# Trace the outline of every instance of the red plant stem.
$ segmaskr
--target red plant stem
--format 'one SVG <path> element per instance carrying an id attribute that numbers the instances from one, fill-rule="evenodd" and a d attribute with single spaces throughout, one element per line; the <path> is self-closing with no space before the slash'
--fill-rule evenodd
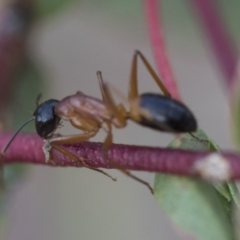
<path id="1" fill-rule="evenodd" d="M 237 52 L 233 42 L 231 38 L 228 33 L 224 27 L 224 24 L 220 15 L 216 7 L 217 1 L 207 0 L 189 0 L 189 3 L 193 5 L 200 18 L 202 25 L 211 44 L 211 47 L 217 59 L 220 68 L 225 78 L 225 83 L 229 90 L 231 90 L 235 80 L 234 76 L 236 72 L 237 60 Z"/>
<path id="2" fill-rule="evenodd" d="M 240 179 L 240 158 L 239 154 L 233 153 L 223 153 L 201 152 L 186 151 L 177 149 L 169 149 L 165 148 L 132 146 L 116 144 L 113 144 L 111 148 L 108 152 L 108 157 L 120 164 L 125 168 L 131 170 L 154 172 L 168 173 L 189 176 L 199 176 L 203 173 L 197 170 L 196 169 L 196 164 L 206 162 L 206 157 L 215 154 L 223 158 L 227 166 L 229 175 L 225 179 L 221 171 L 220 172 L 221 180 Z M 43 140 L 35 134 L 19 134 L 13 142 L 6 154 L 4 160 L 5 164 L 18 163 L 45 164 L 58 167 L 65 167 L 69 166 L 76 167 L 81 167 L 81 162 L 74 162 L 54 149 L 52 154 L 55 164 L 51 163 L 45 163 L 45 157 L 42 150 Z M 85 142 L 84 143 L 72 145 L 64 145 L 65 148 L 78 156 L 84 158 L 89 165 L 98 168 L 110 168 L 109 163 L 102 157 L 101 143 Z M 0 133 L 0 148 L 3 147 L 12 135 L 7 133 Z"/>
<path id="3" fill-rule="evenodd" d="M 152 50 L 154 54 L 156 63 L 157 63 L 157 67 L 164 83 L 167 88 L 171 94 L 173 98 L 180 100 L 181 100 L 180 94 L 172 71 L 171 68 L 168 58 L 167 59 L 166 49 L 163 36 L 161 22 L 159 16 L 158 5 L 156 0 L 145 0 L 145 9 L 149 32 L 152 45 Z M 159 0 L 158 3 L 160 2 Z"/>

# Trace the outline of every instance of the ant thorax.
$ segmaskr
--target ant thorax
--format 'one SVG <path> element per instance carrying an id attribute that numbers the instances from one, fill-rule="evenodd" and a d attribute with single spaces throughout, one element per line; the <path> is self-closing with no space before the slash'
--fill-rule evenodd
<path id="1" fill-rule="evenodd" d="M 68 120 L 76 118 L 99 119 L 108 120 L 110 119 L 112 114 L 104 102 L 96 98 L 82 94 L 78 92 L 76 94 L 68 96 L 63 99 L 56 105 L 55 110 L 56 115 L 63 119 Z"/>

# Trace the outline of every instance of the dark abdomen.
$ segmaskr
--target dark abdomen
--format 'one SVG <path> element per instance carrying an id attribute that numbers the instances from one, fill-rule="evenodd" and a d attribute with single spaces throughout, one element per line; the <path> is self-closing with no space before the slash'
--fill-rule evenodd
<path id="1" fill-rule="evenodd" d="M 145 93 L 140 96 L 140 108 L 147 112 L 149 116 L 144 116 L 143 114 L 140 124 L 148 127 L 162 131 L 169 132 L 183 133 L 186 132 L 192 132 L 197 130 L 197 123 L 195 118 L 192 112 L 183 104 L 169 97 L 158 94 L 149 93 Z"/>

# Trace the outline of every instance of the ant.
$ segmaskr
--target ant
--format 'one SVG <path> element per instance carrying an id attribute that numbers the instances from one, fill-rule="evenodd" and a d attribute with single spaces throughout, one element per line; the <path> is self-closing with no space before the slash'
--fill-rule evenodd
<path id="1" fill-rule="evenodd" d="M 191 111 L 185 105 L 178 101 L 171 98 L 170 94 L 147 60 L 140 51 L 135 51 L 132 62 L 128 96 L 127 98 L 111 85 L 104 83 L 100 70 L 97 73 L 102 99 L 102 100 L 86 95 L 79 91 L 76 94 L 66 97 L 60 101 L 52 99 L 48 100 L 37 106 L 32 118 L 25 123 L 15 134 L 1 151 L 2 155 L 4 154 L 15 137 L 22 128 L 34 118 L 36 130 L 41 138 L 45 139 L 45 143 L 43 149 L 46 157 L 46 161 L 49 161 L 51 148 L 54 148 L 70 158 L 74 161 L 81 161 L 83 166 L 102 173 L 115 180 L 116 180 L 103 171 L 87 165 L 83 159 L 76 156 L 61 146 L 61 144 L 73 144 L 88 140 L 96 135 L 101 127 L 107 134 L 102 146 L 103 153 L 106 154 L 113 141 L 112 130 L 112 126 L 119 128 L 124 128 L 127 124 L 127 120 L 131 120 L 141 125 L 157 130 L 166 132 L 179 133 L 193 132 L 197 130 L 197 123 L 195 118 Z M 162 91 L 164 95 L 153 93 L 144 93 L 140 95 L 138 91 L 137 69 L 138 57 L 139 57 L 158 86 Z M 65 136 L 53 135 L 59 125 L 61 120 L 69 120 L 74 127 L 83 131 L 81 134 Z M 133 175 L 127 170 L 112 160 L 106 158 L 109 162 L 127 175 L 148 187 L 153 194 L 153 191 L 150 185 L 146 182 Z M 128 112 L 122 103 L 116 104 L 111 93 L 114 93 L 130 105 Z"/>

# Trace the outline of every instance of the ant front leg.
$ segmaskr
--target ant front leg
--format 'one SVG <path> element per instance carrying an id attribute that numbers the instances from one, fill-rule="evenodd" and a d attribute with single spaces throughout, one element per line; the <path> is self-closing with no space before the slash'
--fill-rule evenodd
<path id="1" fill-rule="evenodd" d="M 94 171 L 96 171 L 103 174 L 108 177 L 112 179 L 114 181 L 116 181 L 116 178 L 114 178 L 110 175 L 104 171 L 101 170 L 97 168 L 91 167 L 90 165 L 86 164 L 86 159 L 79 157 L 74 154 L 70 152 L 64 148 L 60 146 L 53 144 L 52 143 L 51 147 L 57 150 L 63 154 L 64 155 L 69 157 L 69 158 L 75 162 L 79 162 L 80 161 L 84 167 L 85 167 Z"/>
<path id="2" fill-rule="evenodd" d="M 98 129 L 93 129 L 92 131 L 83 133 L 83 134 L 74 135 L 64 136 L 55 135 L 51 138 L 50 139 L 46 139 L 44 144 L 43 147 L 43 151 L 45 155 L 46 161 L 47 162 L 52 161 L 50 154 L 51 149 L 62 144 L 72 144 L 81 142 L 89 140 L 90 138 L 95 136 L 98 131 Z M 79 158 L 78 160 L 74 159 L 77 161 L 81 161 L 84 166 L 85 164 L 83 160 Z"/>
<path id="3" fill-rule="evenodd" d="M 86 132 L 82 134 L 70 136 L 59 136 L 46 140 L 46 141 L 43 147 L 43 152 L 45 153 L 46 161 L 47 162 L 51 161 L 50 160 L 54 162 L 51 157 L 51 152 L 52 148 L 56 149 L 64 155 L 68 157 L 75 162 L 81 162 L 83 166 L 90 169 L 101 173 L 107 176 L 113 180 L 113 182 L 117 180 L 107 173 L 99 169 L 92 167 L 86 163 L 86 159 L 79 157 L 62 147 L 61 144 L 72 144 L 81 142 L 89 140 L 91 137 L 95 136 L 99 129 L 95 129 L 90 132 Z"/>
<path id="4" fill-rule="evenodd" d="M 140 57 L 140 58 L 150 74 L 156 83 L 162 91 L 165 96 L 167 96 L 171 97 L 170 93 L 169 92 L 161 80 L 153 69 L 148 61 L 141 52 L 137 50 L 138 51 L 135 51 L 132 62 L 130 77 L 129 86 L 129 90 L 128 97 L 129 101 L 136 99 L 139 97 L 138 88 L 137 68 L 137 58 Z"/>
<path id="5" fill-rule="evenodd" d="M 54 160 L 52 160 L 50 151 L 53 149 L 51 148 L 53 148 L 60 152 L 64 155 L 68 157 L 75 162 L 81 162 L 83 166 L 94 171 L 101 173 L 110 178 L 114 181 L 116 181 L 116 178 L 114 178 L 110 175 L 104 171 L 101 170 L 96 168 L 92 167 L 86 163 L 86 159 L 79 157 L 62 147 L 58 145 L 51 143 L 47 142 L 47 144 L 44 144 L 43 149 L 44 152 L 46 157 L 46 162 L 53 161 L 54 163 Z"/>

